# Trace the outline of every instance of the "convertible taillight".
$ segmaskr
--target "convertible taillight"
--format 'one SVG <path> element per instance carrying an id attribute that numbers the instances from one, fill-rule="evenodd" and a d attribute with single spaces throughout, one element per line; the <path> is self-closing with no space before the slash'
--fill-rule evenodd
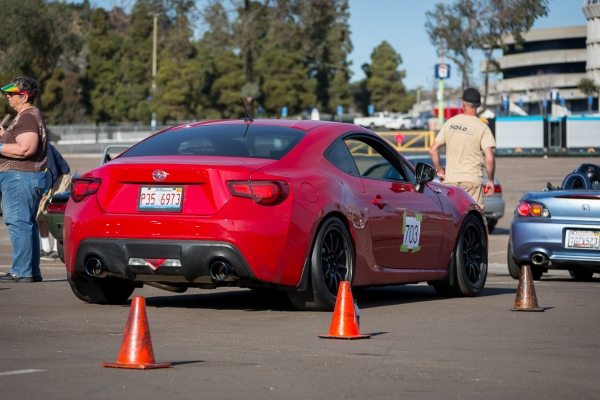
<path id="1" fill-rule="evenodd" d="M 79 178 L 73 178 L 71 184 L 71 198 L 76 202 L 81 202 L 84 198 L 97 192 L 101 183 L 101 179 L 97 178 L 85 177 L 81 177 Z"/>
<path id="2" fill-rule="evenodd" d="M 63 202 L 59 203 L 49 203 L 47 207 L 46 212 L 50 214 L 55 214 L 64 213 L 66 209 L 67 203 L 68 202 Z"/>
<path id="3" fill-rule="evenodd" d="M 286 198 L 289 193 L 289 187 L 286 182 L 276 181 L 229 181 L 228 183 L 231 194 L 240 197 L 247 197 L 253 199 L 257 204 L 266 205 L 272 205 L 280 203 Z"/>
<path id="4" fill-rule="evenodd" d="M 535 202 L 521 201 L 518 205 L 516 210 L 519 215 L 525 217 L 541 217 L 545 218 L 550 217 L 550 212 L 543 204 Z"/>

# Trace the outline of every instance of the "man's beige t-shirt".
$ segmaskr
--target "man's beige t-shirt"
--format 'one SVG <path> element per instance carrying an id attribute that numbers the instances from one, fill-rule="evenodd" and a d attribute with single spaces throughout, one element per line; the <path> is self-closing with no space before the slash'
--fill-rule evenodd
<path id="1" fill-rule="evenodd" d="M 446 146 L 446 164 L 445 169 L 446 177 L 445 182 L 449 183 L 464 182 L 470 182 L 478 184 L 482 183 L 484 160 L 482 151 L 487 148 L 496 146 L 495 140 L 488 126 L 477 117 L 463 114 L 460 114 L 446 121 L 435 140 L 438 144 Z"/>

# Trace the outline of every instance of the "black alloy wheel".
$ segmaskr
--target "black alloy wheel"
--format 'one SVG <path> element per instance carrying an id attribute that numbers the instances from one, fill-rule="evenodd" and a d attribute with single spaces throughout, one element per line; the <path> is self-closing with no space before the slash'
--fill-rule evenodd
<path id="1" fill-rule="evenodd" d="M 456 251 L 456 275 L 459 293 L 465 296 L 475 296 L 479 295 L 484 286 L 487 277 L 488 261 L 488 247 L 487 238 L 484 226 L 479 219 L 472 215 L 468 215 L 465 219 L 459 235 Z"/>
<path id="2" fill-rule="evenodd" d="M 311 252 L 309 285 L 308 290 L 301 292 L 289 292 L 288 297 L 296 308 L 304 310 L 332 310 L 335 305 L 338 289 L 340 282 L 345 280 L 351 282 L 354 264 L 354 248 L 348 230 L 342 221 L 334 216 L 322 223 L 315 239 Z"/>

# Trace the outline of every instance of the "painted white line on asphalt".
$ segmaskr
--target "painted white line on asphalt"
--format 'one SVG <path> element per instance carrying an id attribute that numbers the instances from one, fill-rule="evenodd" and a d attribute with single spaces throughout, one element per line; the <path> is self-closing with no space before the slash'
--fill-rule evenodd
<path id="1" fill-rule="evenodd" d="M 501 254 L 505 254 L 508 252 L 505 250 L 503 251 L 489 252 L 488 255 L 496 255 Z"/>
<path id="2" fill-rule="evenodd" d="M 40 372 L 46 372 L 46 370 L 38 369 L 25 369 L 23 370 L 17 370 L 4 372 L 0 372 L 0 377 L 5 376 L 18 375 L 22 374 L 26 374 Z"/>

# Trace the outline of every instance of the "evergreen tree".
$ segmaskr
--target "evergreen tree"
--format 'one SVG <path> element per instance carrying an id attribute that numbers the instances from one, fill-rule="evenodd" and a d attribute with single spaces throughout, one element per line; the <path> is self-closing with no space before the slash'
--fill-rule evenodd
<path id="1" fill-rule="evenodd" d="M 402 62 L 401 56 L 385 41 L 384 41 L 374 49 L 371 55 L 371 63 L 368 69 L 369 75 L 367 79 L 367 88 L 370 94 L 372 104 L 379 110 L 384 110 L 397 112 L 407 110 L 409 106 L 406 101 L 405 97 L 406 93 L 402 80 L 405 76 L 405 72 L 398 69 Z"/>
<path id="2" fill-rule="evenodd" d="M 264 95 L 262 103 L 268 115 L 278 115 L 282 106 L 286 106 L 290 114 L 297 114 L 309 109 L 316 104 L 315 90 L 316 86 L 316 81 L 308 79 L 309 69 L 303 53 L 302 39 L 295 18 L 292 1 L 286 0 L 281 0 L 270 10 L 269 23 L 269 28 L 265 38 L 265 43 L 256 63 L 256 70 L 262 82 L 262 91 Z"/>
<path id="3" fill-rule="evenodd" d="M 303 53 L 308 63 L 310 77 L 316 81 L 316 92 L 317 102 L 320 109 L 329 112 L 333 112 L 338 104 L 349 104 L 350 90 L 348 81 L 350 76 L 349 64 L 347 58 L 352 49 L 350 38 L 348 4 L 348 0 L 297 0 L 298 19 L 300 26 L 300 34 L 303 39 L 304 49 Z"/>
<path id="4" fill-rule="evenodd" d="M 85 87 L 90 102 L 91 116 L 96 123 L 123 120 L 125 116 L 121 114 L 118 105 L 120 101 L 117 96 L 117 88 L 122 81 L 120 66 L 121 52 L 121 45 L 123 41 L 123 35 L 119 32 L 111 21 L 110 14 L 100 7 L 92 12 L 90 28 L 87 42 L 88 52 L 87 69 L 85 82 L 87 83 Z M 112 11 L 113 15 L 123 11 L 118 9 Z"/>

